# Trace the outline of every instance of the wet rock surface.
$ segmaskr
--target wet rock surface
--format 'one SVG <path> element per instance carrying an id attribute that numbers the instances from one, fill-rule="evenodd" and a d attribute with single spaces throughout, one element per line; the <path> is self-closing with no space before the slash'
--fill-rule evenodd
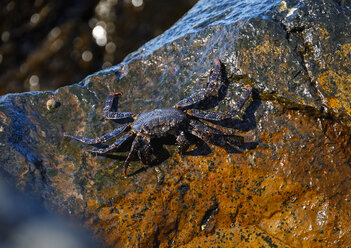
<path id="1" fill-rule="evenodd" d="M 80 218 L 111 247 L 217 247 L 247 246 L 252 247 L 337 247 L 350 245 L 351 218 L 350 115 L 349 107 L 350 65 L 350 30 L 351 6 L 347 1 L 272 1 L 244 3 L 240 1 L 201 1 L 185 16 L 170 29 L 129 56 L 119 65 L 95 74 L 78 84 L 48 92 L 8 95 L 1 98 L 0 107 L 1 174 L 15 180 L 19 188 L 41 196 L 45 204 L 61 213 Z M 215 57 L 219 57 L 224 63 L 230 84 L 226 97 L 214 111 L 225 111 L 231 109 L 242 93 L 244 84 L 250 84 L 255 90 L 238 118 L 220 123 L 224 127 L 237 130 L 238 134 L 246 138 L 244 145 L 228 152 L 218 147 L 210 146 L 212 152 L 206 155 L 189 154 L 180 156 L 173 145 L 164 146 L 169 150 L 169 158 L 154 166 L 144 169 L 140 161 L 132 162 L 130 168 L 131 177 L 122 177 L 122 166 L 127 154 L 122 153 L 107 157 L 93 155 L 83 150 L 87 147 L 76 141 L 62 138 L 64 132 L 95 138 L 116 128 L 121 124 L 103 119 L 102 114 L 105 100 L 109 92 L 120 91 L 124 93 L 119 102 L 121 111 L 139 113 L 157 108 L 168 108 L 181 99 L 205 87 Z"/>

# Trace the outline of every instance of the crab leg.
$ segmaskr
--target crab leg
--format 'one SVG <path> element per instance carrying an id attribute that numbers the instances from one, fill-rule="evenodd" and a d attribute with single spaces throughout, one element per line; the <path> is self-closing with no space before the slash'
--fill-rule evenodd
<path id="1" fill-rule="evenodd" d="M 226 149 L 228 148 L 228 143 L 233 145 L 240 146 L 241 144 L 241 142 L 239 141 L 240 144 L 238 144 L 229 139 L 229 137 L 221 136 L 209 136 L 204 133 L 200 132 L 199 130 L 193 129 L 191 132 L 192 134 L 208 143 L 214 144 L 214 145 L 222 147 Z"/>
<path id="2" fill-rule="evenodd" d="M 209 82 L 207 88 L 196 93 L 178 102 L 175 106 L 175 108 L 179 109 L 183 109 L 199 103 L 207 98 L 212 95 L 217 95 L 219 94 L 215 92 L 218 91 L 219 86 L 218 81 L 220 78 L 222 71 L 222 66 L 221 62 L 217 57 L 214 61 L 215 65 L 213 71 L 213 72 L 209 78 Z"/>
<path id="3" fill-rule="evenodd" d="M 149 142 L 145 138 L 141 136 L 137 136 L 134 140 L 131 146 L 131 148 L 127 158 L 124 163 L 124 176 L 127 176 L 127 169 L 131 160 L 135 158 L 137 155 L 140 160 L 141 160 L 143 164 L 147 165 L 151 163 L 151 157 L 153 149 Z"/>
<path id="4" fill-rule="evenodd" d="M 197 118 L 206 120 L 211 121 L 219 121 L 232 118 L 238 113 L 245 103 L 251 94 L 252 88 L 251 86 L 245 86 L 246 90 L 241 97 L 237 103 L 234 109 L 227 113 L 214 113 L 206 111 L 195 109 L 191 109 L 186 111 L 189 116 L 192 116 Z"/>
<path id="5" fill-rule="evenodd" d="M 127 171 L 129 164 L 131 161 L 136 155 L 137 151 L 137 147 L 140 141 L 140 137 L 137 136 L 134 140 L 131 146 L 131 148 L 126 160 L 125 160 L 124 164 L 124 168 L 123 172 L 124 176 L 127 176 Z"/>
<path id="6" fill-rule="evenodd" d="M 209 126 L 204 125 L 201 123 L 195 121 L 191 121 L 190 124 L 193 128 L 192 132 L 198 133 L 203 139 L 204 135 L 208 137 L 206 139 L 212 143 L 213 143 L 212 139 L 222 140 L 220 141 L 226 143 L 228 142 L 234 145 L 242 145 L 244 142 L 244 138 L 241 136 L 233 134 L 229 132 L 225 132 Z M 195 135 L 199 137 L 198 135 L 194 134 Z"/>
<path id="7" fill-rule="evenodd" d="M 138 151 L 137 153 L 139 158 L 142 162 L 143 164 L 147 165 L 151 163 L 151 159 L 152 151 L 153 150 L 150 143 L 149 142 L 144 139 L 146 138 L 141 138 L 141 146 L 142 146 Z"/>
<path id="8" fill-rule="evenodd" d="M 224 136 L 218 136 L 218 138 L 214 140 L 212 136 L 209 136 L 196 129 L 191 130 L 191 132 L 194 136 L 195 136 L 208 143 L 209 143 L 225 148 L 227 144 L 226 140 Z"/>
<path id="9" fill-rule="evenodd" d="M 128 133 L 127 134 L 123 136 L 123 137 L 119 139 L 115 142 L 113 143 L 109 146 L 105 148 L 95 148 L 87 151 L 94 153 L 98 153 L 101 154 L 106 153 L 112 150 L 116 150 L 127 141 L 130 137 L 134 136 L 134 134 Z"/>
<path id="10" fill-rule="evenodd" d="M 190 142 L 183 131 L 181 131 L 177 137 L 176 139 L 178 146 L 178 152 L 181 154 L 185 153 L 189 147 L 190 146 Z"/>
<path id="11" fill-rule="evenodd" d="M 86 138 L 81 136 L 77 136 L 65 133 L 63 135 L 77 140 L 82 142 L 86 144 L 97 144 L 102 143 L 108 140 L 117 136 L 123 132 L 128 128 L 130 128 L 130 126 L 129 125 L 125 125 L 115 130 L 100 137 L 93 139 Z"/>
<path id="12" fill-rule="evenodd" d="M 111 111 L 115 97 L 123 94 L 120 92 L 112 92 L 114 93 L 110 93 L 106 101 L 103 114 L 105 118 L 110 119 L 115 119 L 113 120 L 120 119 L 124 119 L 129 117 L 133 117 L 135 116 L 133 113 L 129 112 L 117 112 Z"/>
<path id="13" fill-rule="evenodd" d="M 197 129 L 198 130 L 202 131 L 202 132 L 210 135 L 214 135 L 231 136 L 236 137 L 238 136 L 230 132 L 226 131 L 218 130 L 217 128 L 210 126 L 205 125 L 205 124 L 200 121 L 191 120 L 189 124 L 193 127 Z"/>

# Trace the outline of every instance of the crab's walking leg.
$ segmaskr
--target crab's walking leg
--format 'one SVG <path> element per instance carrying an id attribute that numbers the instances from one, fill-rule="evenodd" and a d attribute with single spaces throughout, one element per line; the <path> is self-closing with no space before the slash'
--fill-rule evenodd
<path id="1" fill-rule="evenodd" d="M 115 130 L 100 137 L 93 139 L 91 139 L 80 136 L 73 135 L 65 133 L 63 135 L 77 140 L 82 142 L 86 144 L 97 144 L 102 143 L 108 140 L 117 136 L 131 127 L 129 125 L 125 125 Z"/>
<path id="2" fill-rule="evenodd" d="M 106 101 L 103 114 L 105 118 L 110 119 L 123 119 L 136 116 L 133 113 L 129 112 L 117 112 L 111 111 L 115 97 L 123 94 L 120 92 L 112 92 L 114 93 L 110 93 Z"/>
<path id="3" fill-rule="evenodd" d="M 229 139 L 232 137 L 228 137 L 219 135 L 209 135 L 200 131 L 201 130 L 194 129 L 190 131 L 192 134 L 208 143 L 215 144 L 213 145 L 219 146 L 225 149 L 228 149 L 228 145 L 230 144 L 232 145 L 239 146 L 242 144 L 237 144 L 237 142 L 233 142 L 233 140 Z"/>
<path id="4" fill-rule="evenodd" d="M 126 178 L 127 175 L 127 170 L 130 162 L 134 159 L 137 154 L 138 144 L 139 146 L 140 140 L 141 138 L 137 136 L 134 140 L 131 146 L 131 148 L 126 160 L 125 160 L 124 164 L 124 168 L 123 173 Z"/>
<path id="5" fill-rule="evenodd" d="M 178 102 L 175 106 L 175 108 L 179 109 L 183 109 L 199 103 L 211 95 L 218 95 L 218 91 L 219 87 L 217 86 L 221 83 L 217 82 L 222 80 L 221 76 L 222 70 L 222 66 L 221 61 L 217 58 L 213 61 L 215 62 L 215 66 L 214 67 L 213 72 L 209 78 L 209 82 L 207 88 L 204 90 L 198 92 Z"/>
<path id="6" fill-rule="evenodd" d="M 207 143 L 210 143 L 221 147 L 226 148 L 227 144 L 226 138 L 223 136 L 218 136 L 218 138 L 217 139 L 213 139 L 213 137 L 202 132 L 194 128 L 194 129 L 191 130 L 191 133 L 195 136 L 199 138 Z"/>
<path id="7" fill-rule="evenodd" d="M 139 158 L 142 162 L 143 164 L 148 165 L 151 163 L 152 153 L 153 150 L 151 145 L 149 141 L 148 142 L 145 138 L 141 138 L 141 146 L 138 150 L 137 153 Z"/>
<path id="8" fill-rule="evenodd" d="M 245 86 L 246 90 L 241 97 L 234 108 L 234 109 L 226 113 L 213 113 L 211 112 L 194 109 L 187 110 L 187 114 L 194 117 L 210 121 L 219 121 L 232 118 L 238 113 L 245 103 L 249 97 L 252 91 L 252 87 L 250 86 Z"/>
<path id="9" fill-rule="evenodd" d="M 103 154 L 108 152 L 112 150 L 116 150 L 128 140 L 134 134 L 128 133 L 127 134 L 119 139 L 115 142 L 113 143 L 109 146 L 105 148 L 95 148 L 87 151 L 90 151 L 88 152 Z"/>
<path id="10" fill-rule="evenodd" d="M 183 131 L 182 130 L 178 136 L 177 135 L 176 141 L 178 145 L 178 152 L 181 154 L 185 153 L 189 147 L 190 146 L 190 142 Z"/>
<path id="11" fill-rule="evenodd" d="M 229 143 L 237 146 L 241 146 L 244 142 L 244 138 L 242 136 L 236 135 L 232 133 L 219 130 L 213 127 L 207 126 L 202 123 L 194 121 L 191 121 L 190 124 L 193 128 L 192 132 L 200 133 L 200 134 L 202 138 L 204 134 L 209 140 L 209 141 L 213 143 L 212 140 L 215 139 L 222 141 L 226 143 L 229 142 Z"/>

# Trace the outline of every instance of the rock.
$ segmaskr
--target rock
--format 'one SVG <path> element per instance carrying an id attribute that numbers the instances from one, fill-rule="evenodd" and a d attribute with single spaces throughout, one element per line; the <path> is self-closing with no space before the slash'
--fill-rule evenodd
<path id="1" fill-rule="evenodd" d="M 11 186 L 4 183 L 2 178 L 0 178 L 0 246 L 8 248 L 17 248 L 26 247 L 31 248 L 46 247 L 50 246 L 56 248 L 79 247 L 98 247 L 99 244 L 91 238 L 91 234 L 75 223 L 51 213 L 44 209 L 40 200 L 19 192 L 11 188 Z"/>
<path id="2" fill-rule="evenodd" d="M 345 1 L 342 5 L 332 0 L 311 0 L 286 2 L 272 1 L 244 3 L 240 1 L 199 1 L 192 10 L 166 32 L 127 57 L 121 64 L 94 74 L 77 84 L 50 92 L 15 94 L 1 97 L 0 108 L 1 172 L 16 181 L 19 188 L 41 196 L 45 204 L 61 213 L 81 218 L 108 246 L 119 247 L 203 247 L 216 246 L 257 247 L 261 246 L 278 247 L 338 247 L 350 244 L 351 179 L 350 156 L 350 114 L 348 110 L 350 98 L 347 88 L 350 83 L 350 55 L 348 51 L 350 30 L 351 4 Z M 227 76 L 231 83 L 225 98 L 214 111 L 230 110 L 243 91 L 243 84 L 254 86 L 254 93 L 238 118 L 220 124 L 236 131 L 245 138 L 244 146 L 229 152 L 212 145 L 209 155 L 179 155 L 172 145 L 166 146 L 170 153 L 169 158 L 156 166 L 144 169 L 140 161 L 131 162 L 130 170 L 133 175 L 124 179 L 121 166 L 126 157 L 122 154 L 106 157 L 93 155 L 85 151 L 86 146 L 76 141 L 62 138 L 64 132 L 95 138 L 116 128 L 121 124 L 103 119 L 102 113 L 108 92 L 124 91 L 119 103 L 121 111 L 141 112 L 171 106 L 181 99 L 206 86 L 205 79 L 210 73 L 214 57 L 219 57 L 225 65 Z M 55 108 L 47 109 L 48 100 L 56 101 Z"/>

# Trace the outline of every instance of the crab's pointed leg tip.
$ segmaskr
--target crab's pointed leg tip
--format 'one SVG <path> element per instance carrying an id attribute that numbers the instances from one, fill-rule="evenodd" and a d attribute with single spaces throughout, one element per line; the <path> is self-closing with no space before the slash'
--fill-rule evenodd
<path id="1" fill-rule="evenodd" d="M 110 95 L 112 96 L 123 95 L 122 92 L 118 91 L 120 92 L 111 92 Z"/>

